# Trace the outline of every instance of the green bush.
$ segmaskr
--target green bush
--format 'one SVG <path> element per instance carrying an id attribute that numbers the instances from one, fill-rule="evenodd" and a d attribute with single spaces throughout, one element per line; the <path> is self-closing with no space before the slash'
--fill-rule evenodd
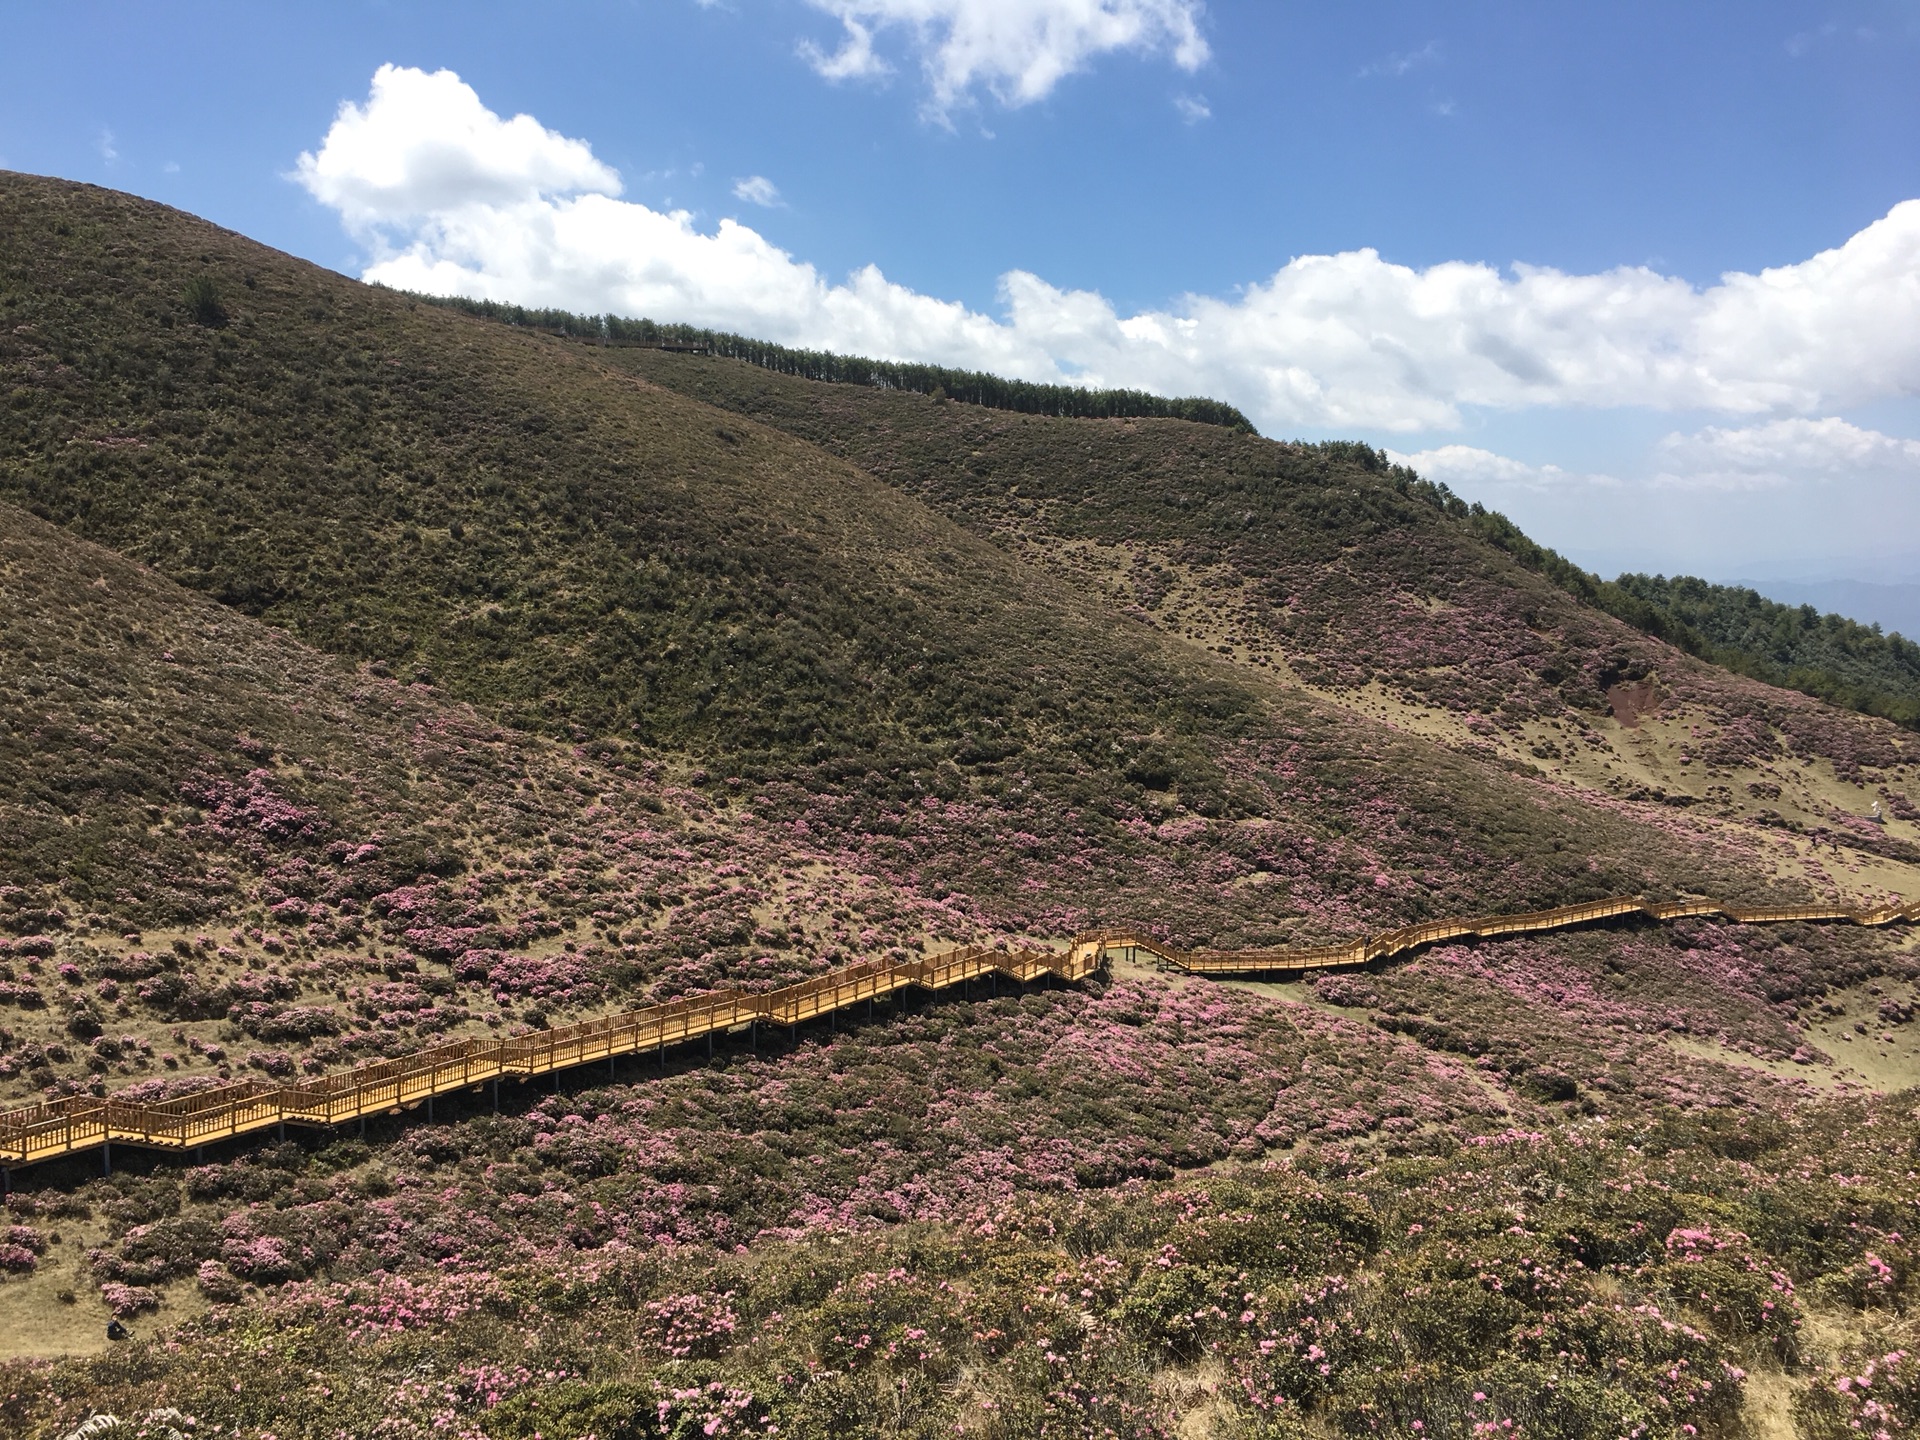
<path id="1" fill-rule="evenodd" d="M 189 313 L 197 324 L 216 329 L 225 327 L 230 321 L 221 299 L 218 288 L 210 276 L 203 274 L 191 279 L 185 288 L 184 297 Z"/>

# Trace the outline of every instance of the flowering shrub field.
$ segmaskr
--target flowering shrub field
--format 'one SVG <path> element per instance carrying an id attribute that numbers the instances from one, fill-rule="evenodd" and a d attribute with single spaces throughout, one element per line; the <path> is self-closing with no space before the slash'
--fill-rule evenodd
<path id="1" fill-rule="evenodd" d="M 209 1433 L 280 1437 L 455 1434 L 475 1437 L 721 1435 L 1111 1435 L 1688 1436 L 1766 1427 L 1758 1371 L 1804 1375 L 1793 1413 L 1812 1436 L 1899 1432 L 1914 1420 L 1911 1351 L 1897 1343 L 1915 1272 L 1916 1193 L 1909 1159 L 1920 1136 L 1910 1105 L 1857 1101 L 1744 1122 L 1725 1115 L 1598 1123 L 1555 1135 L 1514 1125 L 1398 1158 L 1369 1143 L 1325 1139 L 1277 1160 L 1090 1191 L 1049 1187 L 878 1230 L 828 1222 L 744 1249 L 708 1242 L 632 1243 L 586 1218 L 585 1195 L 561 1200 L 520 1162 L 443 1160 L 423 1188 L 488 1184 L 530 1211 L 576 1209 L 574 1221 L 524 1250 L 479 1263 L 486 1222 L 431 1264 L 386 1254 L 316 1281 L 268 1274 L 243 1294 L 216 1268 L 209 1313 L 156 1344 L 9 1375 L 5 1417 L 16 1426 L 71 1426 L 92 1408 L 178 1407 Z M 379 1173 L 337 1149 L 274 1160 L 294 1209 Z M 391 1172 L 375 1187 L 405 1198 L 412 1185 Z M 286 1213 L 278 1200 L 244 1213 Z"/>
<path id="2" fill-rule="evenodd" d="M 785 778 L 715 785 L 623 744 L 560 745 L 506 730 L 424 688 L 337 666 L 276 634 L 21 516 L 0 542 L 10 635 L 60 637 L 58 664 L 31 640 L 2 652 L 0 707 L 24 784 L 1 796 L 14 863 L 0 903 L 0 1099 L 250 1071 L 279 1078 L 411 1049 L 436 1036 L 529 1027 L 723 984 L 776 985 L 851 958 L 1002 933 L 1066 934 L 1108 917 L 1135 919 L 1185 944 L 1306 943 L 1487 904 L 1490 875 L 1511 908 L 1672 887 L 1768 893 L 1728 875 L 1758 856 L 1740 837 L 1708 836 L 1642 807 L 1597 808 L 1389 732 L 1363 733 L 1312 707 L 1179 751 L 1139 741 L 1121 757 L 1140 777 L 1046 776 L 1034 754 L 1005 755 L 987 784 L 937 772 L 906 795 Z M 139 692 L 144 720 L 104 697 Z M 1156 765 L 1193 772 L 1157 792 Z"/>
<path id="3" fill-rule="evenodd" d="M 462 1035 L 505 1035 L 725 985 L 767 989 L 851 961 L 1126 922 L 1185 948 L 1315 944 L 1427 919 L 1641 894 L 1754 904 L 1920 890 L 1912 736 L 1706 666 L 1575 602 L 1352 446 L 1295 446 L 1167 420 L 1065 422 L 644 351 L 594 352 L 355 285 L 129 196 L 3 174 L 0 179 L 0 1106 L 92 1092 L 163 1100 L 241 1076 L 286 1081 Z M 127 1152 L 16 1173 L 0 1240 L 0 1357 L 39 1350 L 37 1329 L 135 1337 L 61 1359 L 0 1360 L 0 1434 L 57 1438 L 106 1421 L 233 1440 L 631 1440 L 689 1436 L 1564 1436 L 1897 1435 L 1914 1430 L 1920 1121 L 1911 1091 L 1920 953 L 1898 934 L 1698 920 L 1439 946 L 1401 962 L 1287 985 L 1200 981 L 1124 965 L 1079 988 L 981 987 L 518 1087 L 439 1099 L 437 1111 L 174 1160 Z M 179 297 L 197 275 L 228 323 L 196 324 Z"/>

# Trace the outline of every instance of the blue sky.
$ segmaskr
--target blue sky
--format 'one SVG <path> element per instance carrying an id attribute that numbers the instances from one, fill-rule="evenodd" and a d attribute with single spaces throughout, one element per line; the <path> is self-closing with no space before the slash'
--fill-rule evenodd
<path id="1" fill-rule="evenodd" d="M 1278 437 L 1358 436 L 1388 447 L 1595 567 L 1920 579 L 1920 205 L 1920 120 L 1920 3 L 1300 4 L 1168 0 L 634 0 L 542 5 L 13 4 L 0 7 L 0 165 L 101 183 L 167 201 L 330 267 L 405 283 L 725 325 L 793 342 L 1224 396 Z"/>

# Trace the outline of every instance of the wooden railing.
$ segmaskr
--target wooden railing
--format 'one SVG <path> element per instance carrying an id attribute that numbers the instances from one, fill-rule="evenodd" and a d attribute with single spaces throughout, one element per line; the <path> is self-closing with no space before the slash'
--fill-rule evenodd
<path id="1" fill-rule="evenodd" d="M 766 993 L 722 990 L 508 1038 L 460 1040 L 285 1086 L 247 1079 L 152 1103 L 86 1095 L 0 1112 L 0 1165 L 32 1163 L 118 1144 L 178 1150 L 291 1124 L 333 1126 L 375 1115 L 393 1114 L 503 1078 L 528 1079 L 626 1055 L 642 1054 L 766 1022 L 789 1028 L 857 1003 L 892 995 L 911 986 L 934 991 L 997 973 L 1023 983 L 1048 975 L 1075 982 L 1101 969 L 1110 953 L 1148 953 L 1189 974 L 1286 976 L 1368 963 L 1449 939 L 1508 935 L 1562 929 L 1629 915 L 1663 921 L 1695 916 L 1720 916 L 1741 924 L 1836 920 L 1870 927 L 1920 919 L 1920 903 L 1868 911 L 1827 905 L 1741 909 L 1706 900 L 1655 903 L 1619 898 L 1520 914 L 1431 921 L 1343 944 L 1307 948 L 1185 951 L 1132 927 L 1094 931 L 1076 937 L 1066 951 L 966 947 L 907 962 L 864 961 Z"/>
<path id="2" fill-rule="evenodd" d="M 30 1163 L 118 1144 L 180 1150 L 288 1124 L 333 1126 L 370 1116 L 395 1113 L 502 1078 L 527 1079 L 625 1055 L 644 1054 L 765 1022 L 789 1028 L 859 1002 L 887 997 L 912 985 L 932 991 L 996 974 L 1024 983 L 1046 976 L 1079 981 L 1104 962 L 1101 953 L 1080 945 L 1063 952 L 973 946 L 901 963 L 864 961 L 766 993 L 723 990 L 508 1038 L 458 1040 L 314 1079 L 281 1085 L 244 1080 L 153 1103 L 87 1096 L 51 1101 L 0 1113 L 0 1165 Z"/>
<path id="3" fill-rule="evenodd" d="M 1392 930 L 1344 944 L 1309 948 L 1185 951 L 1137 931 L 1112 929 L 1088 938 L 1102 956 L 1115 949 L 1131 955 L 1143 950 L 1186 972 L 1211 976 L 1288 975 L 1365 964 L 1446 940 L 1467 937 L 1490 937 L 1564 929 L 1631 915 L 1662 921 L 1704 916 L 1720 916 L 1741 924 L 1841 921 L 1870 927 L 1920 919 L 1920 903 L 1871 910 L 1819 905 L 1738 909 L 1709 899 L 1651 903 L 1624 897 L 1519 914 L 1438 920 Z"/>

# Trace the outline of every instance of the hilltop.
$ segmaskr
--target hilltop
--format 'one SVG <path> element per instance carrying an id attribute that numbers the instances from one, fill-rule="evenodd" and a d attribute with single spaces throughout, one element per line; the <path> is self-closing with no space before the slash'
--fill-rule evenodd
<path id="1" fill-rule="evenodd" d="M 1582 601 L 1365 446 L 1296 446 L 1176 415 L 1060 416 L 786 374 L 720 356 L 586 345 L 357 284 L 161 206 L 70 183 L 0 174 L 0 1097 L 184 1089 L 220 1076 L 311 1074 L 456 1034 L 501 1034 L 725 984 L 766 987 L 849 960 L 1133 920 L 1182 945 L 1312 944 L 1416 920 L 1638 893 L 1755 902 L 1920 893 L 1912 732 L 1716 666 Z M 1436 947 L 1404 962 L 1287 985 L 1205 982 L 1123 965 L 1086 987 L 953 997 L 518 1095 L 265 1146 L 216 1149 L 190 1168 L 117 1148 L 110 1180 L 76 1163 L 24 1173 L 0 1267 L 0 1337 L 14 1356 L 93 1350 L 110 1307 L 141 1339 L 101 1357 L 13 1364 L 0 1414 L 26 1432 L 175 1403 L 207 1424 L 306 1437 L 456 1423 L 482 1435 L 885 1434 L 1370 1433 L 1384 1415 L 1452 1434 L 1503 1416 L 1538 1434 L 1732 1432 L 1754 1415 L 1858 1418 L 1836 1378 L 1903 1344 L 1915 1216 L 1910 1157 L 1919 963 L 1902 933 L 1695 921 Z"/>

